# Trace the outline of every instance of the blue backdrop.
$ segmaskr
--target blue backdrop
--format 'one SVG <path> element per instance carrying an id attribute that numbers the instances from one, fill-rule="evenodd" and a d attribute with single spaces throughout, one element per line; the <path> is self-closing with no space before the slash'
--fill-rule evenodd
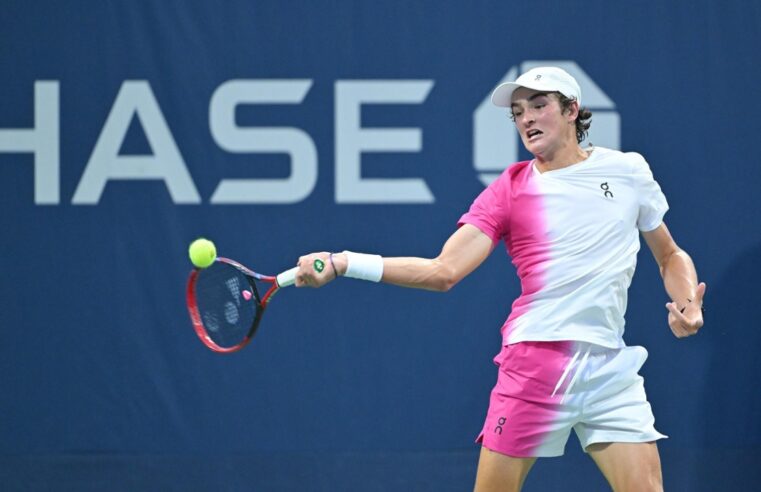
<path id="1" fill-rule="evenodd" d="M 256 341 L 242 352 L 224 357 L 204 349 L 192 331 L 184 304 L 188 243 L 201 234 L 215 240 L 221 253 L 268 273 L 283 271 L 308 251 L 349 249 L 391 255 L 435 256 L 460 216 L 494 173 L 523 156 L 505 114 L 483 102 L 497 82 L 537 63 L 561 64 L 577 76 L 595 114 L 591 142 L 643 153 L 672 205 L 665 219 L 678 243 L 692 255 L 707 289 L 707 325 L 698 337 L 677 341 L 666 326 L 665 293 L 655 264 L 645 247 L 630 293 L 625 341 L 646 346 L 651 356 L 642 370 L 659 429 L 671 438 L 660 443 L 667 490 L 750 490 L 761 486 L 761 397 L 754 384 L 760 370 L 757 278 L 761 275 L 758 140 L 761 106 L 758 96 L 761 6 L 741 1 L 642 2 L 412 2 L 176 1 L 156 2 L 5 2 L 0 21 L 0 161 L 2 342 L 0 346 L 0 487 L 5 490 L 470 490 L 479 449 L 474 445 L 497 373 L 490 359 L 499 351 L 499 329 L 520 286 L 502 247 L 449 294 L 436 294 L 344 279 L 320 290 L 293 289 L 278 296 Z M 564 458 L 540 461 L 524 490 L 604 490 L 606 483 L 572 437 Z"/>

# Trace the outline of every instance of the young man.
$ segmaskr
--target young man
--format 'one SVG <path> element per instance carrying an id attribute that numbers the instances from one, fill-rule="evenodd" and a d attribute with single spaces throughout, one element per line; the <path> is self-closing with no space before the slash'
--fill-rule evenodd
<path id="1" fill-rule="evenodd" d="M 485 260 L 500 240 L 504 241 L 520 278 L 522 290 L 502 328 L 503 348 L 494 361 L 500 368 L 479 442 L 482 446 L 475 486 L 476 491 L 519 490 L 536 458 L 562 455 L 570 430 L 574 428 L 585 451 L 593 458 L 615 491 L 662 491 L 661 466 L 655 441 L 665 436 L 657 432 L 639 371 L 648 354 L 643 347 L 628 347 L 623 343 L 624 314 L 641 233 L 657 261 L 669 296 L 668 323 L 676 337 L 695 335 L 703 323 L 702 306 L 705 284 L 699 283 L 691 258 L 677 246 L 662 220 L 668 205 L 645 160 L 640 155 L 601 148 L 584 149 L 579 145 L 589 127 L 590 112 L 581 107 L 581 90 L 572 76 L 555 66 L 532 69 L 513 82 L 500 85 L 492 95 L 493 104 L 509 108 L 522 142 L 535 159 L 512 165 L 477 197 L 436 259 L 391 258 L 348 252 L 311 254 L 300 258 L 297 286 L 319 287 L 341 275 L 409 287 L 447 291 Z M 315 269 L 315 261 L 330 266 Z"/>

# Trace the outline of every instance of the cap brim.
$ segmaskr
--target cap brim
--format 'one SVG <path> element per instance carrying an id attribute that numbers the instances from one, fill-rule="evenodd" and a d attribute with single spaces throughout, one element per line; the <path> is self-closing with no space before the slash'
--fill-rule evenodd
<path id="1" fill-rule="evenodd" d="M 548 89 L 540 83 L 536 84 L 529 84 L 513 82 L 507 82 L 498 86 L 494 91 L 492 95 L 492 102 L 497 106 L 506 107 L 510 107 L 512 103 L 511 97 L 513 92 L 519 88 L 524 87 L 532 90 L 553 92 L 557 91 L 552 89 Z"/>
<path id="2" fill-rule="evenodd" d="M 522 87 L 533 90 L 550 93 L 553 92 L 559 92 L 563 94 L 567 97 L 573 97 L 580 103 L 580 96 L 565 93 L 568 92 L 557 88 L 551 88 L 541 83 L 528 83 L 506 82 L 507 83 L 500 84 L 493 92 L 491 99 L 494 105 L 502 107 L 510 107 L 512 103 L 512 95 L 515 90 Z"/>
<path id="3" fill-rule="evenodd" d="M 518 88 L 523 86 L 514 82 L 507 82 L 499 85 L 493 92 L 491 98 L 492 103 L 497 106 L 504 107 L 510 107 L 511 103 L 511 99 L 512 93 Z"/>

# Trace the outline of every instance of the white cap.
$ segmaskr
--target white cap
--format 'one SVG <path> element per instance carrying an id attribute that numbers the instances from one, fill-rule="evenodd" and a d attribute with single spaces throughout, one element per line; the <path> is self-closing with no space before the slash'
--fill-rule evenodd
<path id="1" fill-rule="evenodd" d="M 517 88 L 522 87 L 544 92 L 559 92 L 569 98 L 575 98 L 581 107 L 581 90 L 577 82 L 572 76 L 562 69 L 555 67 L 538 67 L 530 70 L 518 77 L 515 82 L 509 82 L 499 85 L 494 91 L 491 98 L 492 102 L 497 106 L 506 107 L 510 107 L 512 94 Z"/>

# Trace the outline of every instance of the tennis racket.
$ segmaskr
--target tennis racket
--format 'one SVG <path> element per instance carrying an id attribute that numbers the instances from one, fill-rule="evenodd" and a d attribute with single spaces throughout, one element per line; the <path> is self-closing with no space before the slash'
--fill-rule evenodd
<path id="1" fill-rule="evenodd" d="M 210 267 L 192 270 L 187 282 L 186 301 L 193 327 L 200 340 L 210 349 L 219 353 L 230 353 L 238 351 L 247 345 L 256 333 L 265 310 L 272 298 L 280 289 L 294 284 L 298 266 L 274 276 L 262 275 L 251 270 L 237 262 L 227 258 L 217 257 Z"/>

